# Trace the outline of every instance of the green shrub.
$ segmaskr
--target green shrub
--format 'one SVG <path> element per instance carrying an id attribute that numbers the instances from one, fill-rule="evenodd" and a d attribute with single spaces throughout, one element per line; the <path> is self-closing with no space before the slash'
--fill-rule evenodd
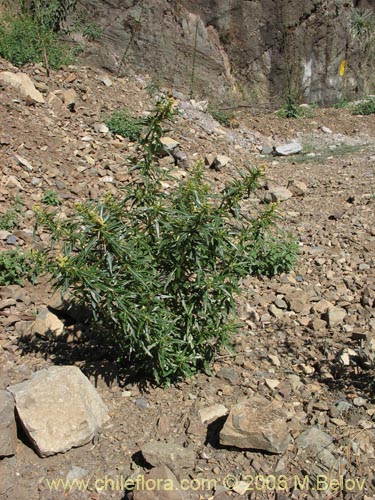
<path id="1" fill-rule="evenodd" d="M 60 200 L 58 195 L 55 191 L 51 190 L 47 190 L 44 194 L 42 200 L 42 201 L 45 205 L 52 206 L 57 206 L 61 205 L 61 200 Z"/>
<path id="2" fill-rule="evenodd" d="M 32 250 L 28 251 L 20 250 L 12 250 L 0 252 L 0 286 L 4 286 L 16 284 L 21 285 L 27 280 L 35 284 L 39 275 L 41 274 L 43 266 L 43 254 Z"/>
<path id="3" fill-rule="evenodd" d="M 49 66 L 54 69 L 58 69 L 65 65 L 73 63 L 75 59 L 74 49 L 61 41 L 58 36 L 48 25 L 40 24 L 39 20 L 29 15 L 8 15 L 0 20 L 0 56 L 8 60 L 14 65 L 19 66 L 35 62 L 45 62 L 45 55 L 47 59 Z"/>
<path id="4" fill-rule="evenodd" d="M 132 141 L 137 141 L 140 137 L 145 124 L 145 120 L 138 118 L 134 118 L 130 113 L 128 109 L 114 111 L 108 119 L 107 117 L 106 123 L 112 133 L 117 134 L 130 139 Z"/>
<path id="5" fill-rule="evenodd" d="M 305 108 L 299 105 L 298 104 L 296 98 L 292 95 L 288 95 L 285 99 L 284 103 L 280 110 L 277 111 L 277 116 L 281 118 L 287 118 L 287 119 L 291 118 L 295 119 L 305 117 L 309 118 L 313 117 L 313 112 L 311 108 Z"/>
<path id="6" fill-rule="evenodd" d="M 357 115 L 370 115 L 375 113 L 375 97 L 372 96 L 365 99 L 357 104 L 353 107 L 352 114 Z"/>
<path id="7" fill-rule="evenodd" d="M 22 211 L 23 203 L 21 199 L 17 196 L 14 201 L 11 208 L 6 211 L 5 213 L 0 215 L 0 230 L 11 231 L 18 227 L 19 221 L 19 216 Z"/>
<path id="8" fill-rule="evenodd" d="M 161 147 L 162 123 L 172 119 L 172 101 L 159 101 L 155 111 L 148 117 L 144 133 L 140 139 L 143 154 L 133 166 L 133 178 L 118 199 L 109 194 L 99 201 L 87 201 L 76 206 L 76 213 L 64 222 L 45 212 L 39 212 L 38 220 L 52 235 L 52 246 L 47 255 L 48 267 L 56 287 L 63 291 L 68 288 L 75 298 L 91 307 L 96 321 L 95 327 L 106 332 L 108 342 L 117 348 L 118 358 L 159 383 L 166 384 L 204 368 L 208 369 L 216 353 L 229 343 L 230 336 L 238 327 L 233 320 L 235 294 L 239 293 L 241 279 L 251 274 L 271 274 L 289 270 L 296 260 L 297 245 L 293 238 L 277 229 L 275 205 L 267 205 L 261 211 L 254 195 L 263 172 L 258 169 L 248 169 L 227 185 L 220 193 L 214 192 L 206 180 L 207 176 L 201 164 L 170 194 L 165 194 L 161 183 L 169 177 L 159 166 L 156 159 Z"/>

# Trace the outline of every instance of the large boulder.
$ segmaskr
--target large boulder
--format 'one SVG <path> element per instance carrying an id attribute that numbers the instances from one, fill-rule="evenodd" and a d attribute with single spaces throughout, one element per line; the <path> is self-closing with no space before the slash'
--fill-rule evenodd
<path id="1" fill-rule="evenodd" d="M 54 366 L 35 373 L 29 380 L 9 387 L 8 391 L 13 394 L 19 419 L 36 452 L 43 457 L 67 451 L 73 447 L 78 447 L 89 442 L 104 423 L 109 419 L 108 410 L 93 386 L 84 374 L 76 366 Z"/>
<path id="2" fill-rule="evenodd" d="M 21 96 L 28 100 L 28 102 L 43 103 L 45 102 L 43 95 L 36 89 L 31 79 L 27 74 L 23 73 L 14 73 L 7 71 L 2 71 L 0 74 L 0 82 L 6 85 L 8 85 L 14 88 L 20 92 Z"/>

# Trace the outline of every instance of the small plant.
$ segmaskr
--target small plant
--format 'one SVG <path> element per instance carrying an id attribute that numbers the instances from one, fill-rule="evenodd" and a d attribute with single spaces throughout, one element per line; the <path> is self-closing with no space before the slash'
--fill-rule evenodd
<path id="1" fill-rule="evenodd" d="M 38 276 L 41 274 L 43 266 L 43 254 L 32 250 L 28 251 L 18 250 L 0 251 L 0 286 L 6 286 L 15 284 L 23 286 L 26 280 L 34 284 L 38 283 Z"/>
<path id="2" fill-rule="evenodd" d="M 281 109 L 276 112 L 277 116 L 281 118 L 285 118 L 289 119 L 291 118 L 295 119 L 305 117 L 309 118 L 313 117 L 313 113 L 312 109 L 303 107 L 298 104 L 296 98 L 292 94 L 288 94 Z"/>
<path id="3" fill-rule="evenodd" d="M 341 109 L 350 107 L 351 103 L 350 102 L 347 98 L 343 97 L 340 97 L 337 102 L 332 106 L 337 109 Z"/>
<path id="4" fill-rule="evenodd" d="M 51 190 L 47 190 L 44 194 L 42 199 L 42 203 L 49 206 L 57 206 L 61 205 L 61 201 L 58 196 L 58 195 L 55 191 Z"/>
<path id="5" fill-rule="evenodd" d="M 226 127 L 230 127 L 231 125 L 231 121 L 234 117 L 234 113 L 228 110 L 224 110 L 211 107 L 209 107 L 209 111 L 212 117 L 217 121 L 223 126 Z"/>
<path id="6" fill-rule="evenodd" d="M 12 206 L 12 208 L 8 209 L 5 213 L 0 215 L 0 230 L 11 231 L 18 227 L 19 221 L 19 216 L 22 211 L 23 203 L 20 197 L 16 196 Z"/>
<path id="7" fill-rule="evenodd" d="M 103 33 L 103 29 L 95 23 L 91 23 L 83 27 L 82 34 L 87 40 L 92 41 L 96 41 L 100 39 L 102 37 Z"/>
<path id="8" fill-rule="evenodd" d="M 162 184 L 169 176 L 159 165 L 157 159 L 161 146 L 160 139 L 164 132 L 162 124 L 173 119 L 173 100 L 160 100 L 153 113 L 148 116 L 139 140 L 143 152 L 132 168 L 133 177 L 119 199 L 108 194 L 100 201 L 88 201 L 77 205 L 75 214 L 63 221 L 48 213 L 38 212 L 39 223 L 49 230 L 52 237 L 52 245 L 47 254 L 48 268 L 58 289 L 70 291 L 76 299 L 89 305 L 94 313 L 96 329 L 101 327 L 109 344 L 117 347 L 118 361 L 125 362 L 135 370 L 162 384 L 168 384 L 182 377 L 190 376 L 200 369 L 208 369 L 216 353 L 229 343 L 230 335 L 238 329 L 233 319 L 235 294 L 239 293 L 241 279 L 251 274 L 269 275 L 289 270 L 296 260 L 298 247 L 294 239 L 277 229 L 276 205 L 270 205 L 261 210 L 253 197 L 263 173 L 260 169 L 247 169 L 226 185 L 221 192 L 215 192 L 207 181 L 203 166 L 198 164 L 187 180 L 182 180 L 172 193 L 166 194 Z"/>
<path id="9" fill-rule="evenodd" d="M 375 113 L 375 97 L 371 96 L 366 98 L 354 106 L 352 110 L 352 114 L 357 115 L 370 115 Z"/>
<path id="10" fill-rule="evenodd" d="M 375 36 L 375 16 L 373 12 L 369 10 L 363 11 L 354 10 L 351 21 L 351 33 L 354 39 L 358 40 L 363 48 L 367 49 L 372 48 Z"/>
<path id="11" fill-rule="evenodd" d="M 145 119 L 138 118 L 134 118 L 130 113 L 128 109 L 124 109 L 122 110 L 118 110 L 112 113 L 110 117 L 106 121 L 106 123 L 112 133 L 117 134 L 130 139 L 132 141 L 137 141 L 141 136 L 142 131 L 145 125 Z"/>

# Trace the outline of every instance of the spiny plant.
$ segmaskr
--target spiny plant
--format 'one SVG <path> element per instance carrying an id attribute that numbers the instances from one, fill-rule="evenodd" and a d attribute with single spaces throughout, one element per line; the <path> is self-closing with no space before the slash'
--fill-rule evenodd
<path id="1" fill-rule="evenodd" d="M 271 274 L 289 270 L 296 260 L 298 246 L 291 236 L 280 231 L 276 224 L 276 205 L 269 205 L 260 210 L 254 194 L 264 173 L 259 169 L 248 169 L 242 172 L 219 192 L 212 189 L 202 165 L 198 164 L 187 180 L 178 181 L 176 189 L 167 195 L 163 189 L 163 182 L 170 177 L 159 165 L 157 159 L 162 147 L 163 124 L 172 121 L 174 112 L 172 100 L 162 99 L 149 116 L 139 143 L 142 153 L 131 169 L 132 177 L 119 198 L 108 194 L 98 201 L 87 201 L 77 204 L 75 213 L 64 221 L 42 211 L 38 212 L 38 222 L 51 234 L 51 246 L 46 256 L 55 287 L 63 291 L 68 289 L 74 298 L 91 306 L 97 328 L 101 327 L 109 344 L 116 347 L 119 361 L 125 362 L 135 370 L 161 384 L 168 384 L 183 377 L 192 375 L 202 368 L 208 369 L 216 353 L 224 346 L 229 346 L 231 336 L 239 326 L 233 319 L 235 294 L 239 293 L 241 279 L 251 274 Z"/>

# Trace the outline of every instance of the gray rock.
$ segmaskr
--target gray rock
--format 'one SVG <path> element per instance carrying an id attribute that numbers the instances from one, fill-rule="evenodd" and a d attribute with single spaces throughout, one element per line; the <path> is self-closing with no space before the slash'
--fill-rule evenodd
<path id="1" fill-rule="evenodd" d="M 0 458 L 14 455 L 16 450 L 16 439 L 17 435 L 16 430 L 16 425 L 14 411 L 14 400 L 12 396 L 9 392 L 0 389 Z"/>
<path id="2" fill-rule="evenodd" d="M 13 394 L 19 419 L 36 452 L 43 457 L 66 451 L 72 448 L 83 445 L 90 441 L 103 424 L 109 419 L 108 410 L 93 386 L 78 368 L 74 366 L 54 366 L 34 373 L 29 380 L 9 387 L 8 390 Z"/>
<path id="3" fill-rule="evenodd" d="M 226 367 L 220 369 L 217 375 L 220 378 L 226 380 L 230 382 L 234 385 L 238 384 L 240 379 L 238 374 L 234 369 Z"/>
<path id="4" fill-rule="evenodd" d="M 284 187 L 276 187 L 278 186 L 271 188 L 266 194 L 263 200 L 267 203 L 273 203 L 283 201 L 285 201 L 291 198 L 292 198 L 293 194 L 290 190 Z"/>
<path id="5" fill-rule="evenodd" d="M 301 144 L 297 143 L 289 143 L 289 144 L 278 146 L 275 149 L 276 154 L 282 156 L 288 156 L 297 154 L 301 152 L 303 148 L 302 148 Z"/>
<path id="6" fill-rule="evenodd" d="M 209 424 L 222 417 L 228 414 L 228 410 L 225 406 L 221 404 L 217 404 L 209 407 L 203 408 L 199 410 L 199 414 L 201 418 L 202 423 L 206 423 Z"/>
<path id="7" fill-rule="evenodd" d="M 32 81 L 28 75 L 24 73 L 14 73 L 7 71 L 2 71 L 0 74 L 0 82 L 4 84 L 8 85 L 14 88 L 19 91 L 21 95 L 30 101 L 37 103 L 44 103 L 45 101 L 43 96 L 35 87 Z"/>
<path id="8" fill-rule="evenodd" d="M 332 134 L 332 130 L 329 128 L 325 126 L 322 126 L 321 129 L 322 132 L 326 134 Z"/>
<path id="9" fill-rule="evenodd" d="M 134 490 L 133 500 L 188 500 L 188 493 L 183 491 L 176 477 L 167 466 L 153 468 L 149 473 L 144 476 L 144 481 L 140 482 L 140 487 Z M 152 480 L 156 485 L 154 489 L 147 488 L 147 484 L 153 484 Z M 143 483 L 145 485 L 145 489 L 141 490 Z"/>
<path id="10" fill-rule="evenodd" d="M 329 327 L 332 328 L 341 324 L 344 320 L 346 316 L 346 312 L 344 309 L 337 307 L 332 307 L 328 309 L 327 314 L 327 319 Z"/>
<path id="11" fill-rule="evenodd" d="M 188 448 L 184 448 L 174 443 L 154 442 L 149 442 L 143 446 L 141 451 L 143 456 L 148 463 L 154 467 L 162 466 L 164 465 L 171 469 L 176 474 L 180 469 L 189 468 L 194 468 L 196 460 L 194 451 Z"/>
<path id="12" fill-rule="evenodd" d="M 225 167 L 231 162 L 231 158 L 228 157 L 224 155 L 219 155 L 221 154 L 217 155 L 216 156 L 210 168 L 215 169 L 213 170 L 219 171 L 223 169 Z"/>
<path id="13" fill-rule="evenodd" d="M 279 454 L 283 453 L 287 450 L 290 439 L 285 417 L 282 411 L 278 407 L 276 402 L 272 402 L 260 396 L 256 396 L 246 401 L 239 403 L 233 407 L 223 428 L 220 433 L 220 444 L 226 446 L 231 446 L 243 449 L 255 449 L 269 452 Z"/>
<path id="14" fill-rule="evenodd" d="M 35 320 L 34 324 L 32 325 L 31 332 L 32 334 L 42 336 L 40 337 L 45 337 L 49 335 L 58 336 L 62 334 L 64 330 L 64 325 L 60 319 L 55 315 L 48 310 L 47 307 L 41 307 Z"/>
<path id="15" fill-rule="evenodd" d="M 174 138 L 166 137 L 162 137 L 160 140 L 160 141 L 163 146 L 164 150 L 168 153 L 172 154 L 175 150 L 176 151 L 179 146 L 180 145 L 178 141 L 173 139 Z"/>
<path id="16" fill-rule="evenodd" d="M 304 196 L 306 193 L 308 189 L 305 183 L 292 179 L 294 180 L 289 181 L 287 188 L 292 192 L 294 196 Z"/>
<path id="17" fill-rule="evenodd" d="M 189 167 L 189 160 L 187 154 L 182 151 L 178 151 L 173 155 L 176 161 L 178 167 L 182 168 L 187 170 Z"/>

